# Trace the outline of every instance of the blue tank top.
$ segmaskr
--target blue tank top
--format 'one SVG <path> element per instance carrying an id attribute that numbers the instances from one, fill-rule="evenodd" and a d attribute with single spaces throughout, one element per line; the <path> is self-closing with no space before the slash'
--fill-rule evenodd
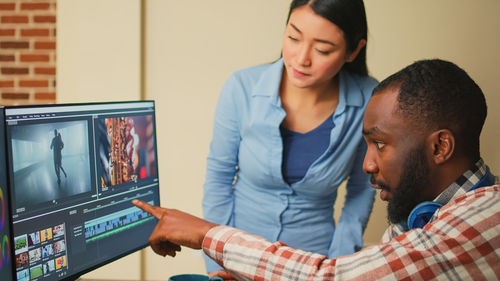
<path id="1" fill-rule="evenodd" d="M 283 144 L 283 151 L 282 172 L 284 180 L 289 184 L 292 184 L 301 180 L 305 175 L 311 164 L 324 153 L 328 147 L 330 142 L 330 135 L 335 123 L 331 122 L 333 114 L 320 125 L 316 128 L 304 134 L 295 132 L 288 129 L 281 125 L 280 128 Z"/>

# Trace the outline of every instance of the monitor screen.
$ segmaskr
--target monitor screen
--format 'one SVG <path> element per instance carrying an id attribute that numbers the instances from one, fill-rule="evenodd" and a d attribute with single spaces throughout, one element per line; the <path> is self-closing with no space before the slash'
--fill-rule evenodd
<path id="1" fill-rule="evenodd" d="M 147 246 L 147 240 L 156 223 L 155 218 L 133 206 L 130 201 L 136 198 L 159 206 L 159 185 L 156 144 L 155 109 L 153 101 L 14 107 L 5 107 L 5 127 L 9 181 L 13 251 L 16 280 L 50 280 L 73 279 L 99 266 Z"/>

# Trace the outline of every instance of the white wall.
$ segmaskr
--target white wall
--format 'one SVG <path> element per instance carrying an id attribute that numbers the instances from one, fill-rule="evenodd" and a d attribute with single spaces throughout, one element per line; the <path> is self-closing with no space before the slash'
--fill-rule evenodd
<path id="1" fill-rule="evenodd" d="M 236 69 L 273 60 L 279 55 L 282 33 L 289 4 L 289 0 L 273 1 L 189 1 L 147 1 L 146 48 L 146 92 L 148 97 L 158 100 L 163 131 L 159 135 L 162 142 L 160 157 L 164 176 L 161 180 L 163 193 L 162 204 L 201 215 L 200 205 L 206 157 L 211 133 L 213 111 L 218 93 L 225 79 Z M 500 87 L 496 81 L 495 67 L 500 64 L 500 58 L 494 51 L 500 49 L 500 20 L 496 15 L 500 9 L 500 2 L 493 0 L 468 1 L 464 0 L 419 1 L 380 0 L 365 2 L 369 25 L 368 64 L 372 75 L 380 80 L 418 59 L 437 57 L 453 61 L 466 70 L 484 90 L 490 109 L 482 139 L 482 155 L 494 170 L 500 170 L 500 151 L 496 148 L 494 139 L 500 137 L 495 122 L 500 121 L 500 112 L 491 109 L 500 105 L 499 91 Z M 185 249 L 179 258 L 161 258 L 149 252 L 147 256 L 147 278 L 154 280 L 164 279 L 173 273 L 204 272 L 196 253 Z M 386 227 L 386 205 L 378 197 L 364 237 L 367 243 L 377 243 Z M 336 217 L 340 214 L 343 199 L 336 203 Z"/>
<path id="2" fill-rule="evenodd" d="M 140 94 L 140 0 L 84 0 L 63 0 L 57 2 L 57 103 L 64 103 L 133 100 L 139 100 Z M 85 275 L 84 278 L 99 278 L 129 280 L 140 280 L 140 253 L 135 253 Z"/>
<path id="3" fill-rule="evenodd" d="M 62 0 L 57 3 L 57 103 L 78 102 L 88 102 L 126 100 L 136 100 L 140 98 L 140 0 L 87 0 L 83 1 L 75 0 Z"/>
<path id="4" fill-rule="evenodd" d="M 440 58 L 452 61 L 467 71 L 470 75 L 482 89 L 485 95 L 489 109 L 487 119 L 481 140 L 482 155 L 492 168 L 500 172 L 500 151 L 498 147 L 500 113 L 497 109 L 500 105 L 500 88 L 498 70 L 500 63 L 500 56 L 498 52 L 500 48 L 500 0 L 480 0 L 476 1 L 460 0 L 424 0 L 418 1 L 378 0 L 376 1 L 365 1 L 369 23 L 371 44 L 368 50 L 369 66 L 375 76 L 381 79 L 418 59 L 431 58 Z"/>
<path id="5" fill-rule="evenodd" d="M 160 181 L 163 205 L 184 210 L 201 216 L 202 185 L 204 180 L 205 164 L 212 128 L 212 119 L 218 94 L 223 83 L 234 70 L 259 63 L 269 62 L 279 57 L 281 48 L 281 39 L 289 0 L 263 0 L 241 1 L 216 0 L 210 1 L 201 0 L 181 1 L 147 0 L 146 5 L 146 98 L 156 99 L 158 115 L 159 136 Z M 156 255 L 149 249 L 146 259 L 146 278 L 152 280 L 166 280 L 168 276 L 178 273 L 204 273 L 204 265 L 200 252 L 190 250 L 185 248 L 176 258 L 164 258 Z"/>
<path id="6" fill-rule="evenodd" d="M 156 100 L 158 113 L 157 117 L 162 205 L 201 215 L 202 186 L 205 172 L 205 160 L 211 135 L 212 119 L 219 90 L 227 77 L 236 69 L 275 60 L 279 55 L 289 0 L 198 0 L 184 1 L 162 0 L 145 0 L 145 81 L 146 98 Z M 439 57 L 453 61 L 468 71 L 484 91 L 490 110 L 481 141 L 483 157 L 493 170 L 500 173 L 500 150 L 495 147 L 500 135 L 498 130 L 500 98 L 497 94 L 500 90 L 496 68 L 500 63 L 500 57 L 496 53 L 500 48 L 500 0 L 423 0 L 419 1 L 397 0 L 365 1 L 369 26 L 368 65 L 374 78 L 381 79 L 418 59 Z M 139 17 L 138 0 L 118 0 L 88 1 L 64 0 L 58 2 L 58 101 L 90 101 L 139 98 Z M 147 248 L 145 256 L 145 276 L 147 280 L 167 280 L 170 275 L 181 273 L 203 273 L 204 269 L 200 252 L 184 249 L 177 258 L 160 258 Z M 138 257 L 132 256 L 92 273 L 92 278 L 138 279 Z M 386 225 L 385 205 L 378 197 L 365 236 L 365 241 L 376 244 Z M 94 11 L 98 4 L 115 16 Z M 122 62 L 123 57 L 131 58 L 130 62 Z M 342 199 L 336 205 L 337 211 L 342 205 Z M 116 21 L 122 22 L 123 26 L 114 25 Z"/>

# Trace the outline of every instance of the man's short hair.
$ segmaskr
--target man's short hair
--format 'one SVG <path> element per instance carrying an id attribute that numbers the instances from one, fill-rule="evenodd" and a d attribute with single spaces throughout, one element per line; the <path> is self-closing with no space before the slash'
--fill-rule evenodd
<path id="1" fill-rule="evenodd" d="M 453 63 L 437 59 L 417 61 L 385 79 L 373 90 L 374 94 L 392 87 L 399 89 L 398 106 L 395 113 L 399 114 L 411 122 L 411 127 L 425 132 L 429 132 L 441 129 L 448 129 L 454 134 L 457 144 L 468 157 L 476 157 L 479 153 L 479 138 L 487 113 L 487 108 L 483 92 L 465 71 Z"/>

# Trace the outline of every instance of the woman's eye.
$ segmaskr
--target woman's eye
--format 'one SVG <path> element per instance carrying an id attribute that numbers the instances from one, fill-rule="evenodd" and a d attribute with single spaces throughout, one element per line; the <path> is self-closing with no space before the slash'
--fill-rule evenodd
<path id="1" fill-rule="evenodd" d="M 378 141 L 374 143 L 376 144 L 374 145 L 376 145 L 378 150 L 381 150 L 385 145 L 385 143 Z"/>
<path id="2" fill-rule="evenodd" d="M 323 55 L 327 55 L 330 54 L 330 51 L 324 51 L 319 49 L 315 49 L 318 50 L 316 51 Z"/>
<path id="3" fill-rule="evenodd" d="M 298 39 L 294 37 L 290 36 L 287 37 L 293 41 L 298 41 Z"/>

